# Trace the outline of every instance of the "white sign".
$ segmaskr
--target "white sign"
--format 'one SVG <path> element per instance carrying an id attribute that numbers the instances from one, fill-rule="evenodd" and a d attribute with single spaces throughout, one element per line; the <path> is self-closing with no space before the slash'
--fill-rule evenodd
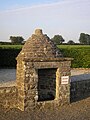
<path id="1" fill-rule="evenodd" d="M 61 79 L 61 84 L 68 84 L 69 82 L 69 76 L 62 76 Z"/>

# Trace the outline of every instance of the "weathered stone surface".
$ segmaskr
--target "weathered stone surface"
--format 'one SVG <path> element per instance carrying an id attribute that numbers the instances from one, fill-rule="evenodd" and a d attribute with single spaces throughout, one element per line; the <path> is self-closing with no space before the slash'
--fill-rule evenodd
<path id="1" fill-rule="evenodd" d="M 1 87 L 0 90 L 0 104 L 2 105 L 6 108 L 14 108 L 12 107 L 16 108 L 17 106 L 17 102 L 18 92 L 16 87 L 14 86 L 12 87 Z"/>
<path id="2" fill-rule="evenodd" d="M 48 106 L 48 104 L 52 106 L 55 106 L 67 103 L 71 102 L 70 101 L 70 83 L 68 80 L 68 84 L 62 85 L 61 84 L 61 77 L 64 76 L 70 76 L 70 71 L 71 59 L 69 58 L 63 58 L 61 53 L 53 42 L 54 41 L 51 41 L 47 35 L 43 34 L 42 30 L 41 29 L 37 29 L 33 35 L 29 38 L 22 49 L 17 58 L 17 80 L 18 98 L 18 108 L 24 111 L 25 110 L 38 109 L 42 106 Z"/>
<path id="3" fill-rule="evenodd" d="M 86 80 L 78 81 L 71 82 L 71 86 L 70 90 L 71 94 L 71 101 L 74 101 L 82 99 L 87 97 L 90 96 L 90 79 Z"/>
<path id="4" fill-rule="evenodd" d="M 53 40 L 52 42 L 46 34 L 45 35 L 43 34 L 41 29 L 36 29 L 35 32 L 36 33 L 32 35 L 27 41 L 22 49 L 22 50 L 18 56 L 17 59 L 22 58 L 22 59 L 24 58 L 28 58 L 26 59 L 30 58 L 28 59 L 33 60 L 36 58 L 37 60 L 38 58 L 42 60 L 44 58 L 52 58 L 61 57 L 62 55 L 58 48 L 56 46 L 53 42 Z"/>

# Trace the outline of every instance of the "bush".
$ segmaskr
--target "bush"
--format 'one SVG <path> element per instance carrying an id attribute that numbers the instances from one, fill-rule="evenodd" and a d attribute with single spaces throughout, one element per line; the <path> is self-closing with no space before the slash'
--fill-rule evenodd
<path id="1" fill-rule="evenodd" d="M 9 47 L 8 45 L 6 46 L 0 46 L 0 68 L 10 68 L 14 67 L 15 69 L 16 65 L 16 58 L 19 53 L 21 49 L 21 47 L 17 47 L 16 45 L 16 47 L 11 45 L 12 46 L 11 48 L 9 44 Z"/>
<path id="2" fill-rule="evenodd" d="M 58 45 L 58 49 L 59 47 L 62 53 L 63 53 L 64 57 L 70 57 L 75 59 L 72 61 L 72 66 L 70 67 L 77 68 L 90 68 L 90 45 Z M 15 59 L 19 53 L 22 47 L 22 45 L 0 45 L 0 66 L 1 68 L 6 67 L 4 68 L 8 67 L 6 68 L 12 67 L 16 67 L 16 59 Z"/>
<path id="3" fill-rule="evenodd" d="M 0 45 L 12 45 L 12 43 L 10 42 L 0 42 Z"/>
<path id="4" fill-rule="evenodd" d="M 90 68 L 90 46 L 85 45 L 87 46 L 83 45 L 85 46 L 82 45 L 72 45 L 74 46 L 70 45 L 61 45 L 57 46 L 59 47 L 65 58 L 66 57 L 70 57 L 75 59 L 72 61 L 72 66 L 70 67 L 77 68 Z"/>

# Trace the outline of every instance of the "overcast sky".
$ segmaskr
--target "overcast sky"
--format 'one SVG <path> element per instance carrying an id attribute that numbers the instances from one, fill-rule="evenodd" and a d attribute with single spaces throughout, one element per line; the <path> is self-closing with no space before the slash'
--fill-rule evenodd
<path id="1" fill-rule="evenodd" d="M 41 28 L 45 34 L 46 34 L 51 38 L 56 34 L 61 34 L 67 43 L 68 40 L 72 40 L 76 42 L 78 42 L 79 36 L 82 32 L 90 34 L 90 0 L 0 0 L 0 41 L 8 41 L 10 36 L 23 36 L 24 40 L 25 39 L 29 38 L 36 28 Z"/>

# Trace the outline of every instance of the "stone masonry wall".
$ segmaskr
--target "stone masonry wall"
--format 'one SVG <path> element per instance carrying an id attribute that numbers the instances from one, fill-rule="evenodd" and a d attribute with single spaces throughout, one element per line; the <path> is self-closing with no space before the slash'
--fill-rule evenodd
<path id="1" fill-rule="evenodd" d="M 18 94 L 17 89 L 14 85 L 13 87 L 0 87 L 0 105 L 4 106 L 6 108 L 16 108 L 17 106 L 17 98 Z"/>
<path id="2" fill-rule="evenodd" d="M 23 64 L 24 69 L 23 67 L 24 72 L 25 72 L 23 77 L 26 77 L 24 78 L 24 89 L 20 90 L 21 88 L 18 87 L 19 89 L 18 93 L 19 97 L 17 98 L 22 98 L 23 104 L 19 100 L 20 105 L 19 106 L 21 110 L 30 110 L 36 108 L 39 104 L 39 108 L 44 103 L 44 106 L 48 101 L 46 103 L 45 101 L 43 102 L 38 102 L 38 93 L 39 95 L 38 88 L 38 69 L 52 69 L 50 68 L 56 69 L 57 67 L 56 74 L 56 90 L 55 99 L 53 101 L 53 104 L 59 104 L 57 105 L 65 104 L 70 102 L 70 83 L 69 83 L 65 85 L 61 85 L 61 76 L 70 76 L 70 66 L 71 62 L 69 61 L 65 61 L 61 62 L 25 62 L 24 66 Z M 23 83 L 22 81 L 23 79 L 21 80 L 19 80 L 20 84 L 19 82 L 20 85 Z M 49 101 L 50 104 L 52 104 L 52 102 Z M 43 84 L 41 83 L 40 83 L 41 85 Z M 53 90 L 53 88 L 50 89 Z M 23 106 L 23 107 L 21 106 L 22 104 Z M 17 80 L 17 84 L 18 82 Z M 20 75 L 20 72 L 19 73 Z M 55 77 L 55 74 L 54 75 Z M 53 91 L 52 92 L 53 94 Z"/>
<path id="3" fill-rule="evenodd" d="M 24 111 L 24 106 L 25 92 L 24 88 L 25 80 L 24 82 L 25 78 L 25 66 L 23 61 L 19 60 L 17 63 L 17 74 L 16 78 L 17 78 L 16 82 L 16 86 L 18 90 L 18 108 Z M 18 64 L 18 62 L 19 62 L 19 63 Z"/>
<path id="4" fill-rule="evenodd" d="M 81 72 L 82 74 L 86 74 L 90 73 L 90 68 L 73 68 L 71 69 L 76 71 L 76 69 L 78 73 L 78 71 Z"/>
<path id="5" fill-rule="evenodd" d="M 70 65 L 71 67 L 71 61 L 64 61 L 62 62 L 61 62 L 60 66 L 57 71 L 57 78 L 56 82 L 57 80 L 56 86 L 56 90 L 57 88 L 56 93 L 57 91 L 56 95 L 56 99 L 58 99 L 59 106 L 60 105 L 65 104 L 69 104 L 70 102 L 70 81 L 69 79 L 68 84 L 63 85 L 62 83 L 61 85 L 61 77 L 64 76 L 70 76 L 71 75 L 70 71 L 71 71 Z"/>
<path id="6" fill-rule="evenodd" d="M 58 103 L 58 105 L 68 103 L 70 102 L 70 84 L 69 79 L 68 79 L 68 80 L 67 84 L 65 84 L 61 85 L 61 77 L 64 76 L 70 76 L 70 72 L 71 58 L 64 58 L 60 51 L 51 39 L 45 34 L 44 35 L 41 29 L 36 29 L 34 34 L 29 38 L 23 47 L 21 51 L 17 57 L 17 78 L 16 83 L 17 81 L 18 95 L 18 108 L 24 111 L 24 110 L 28 110 L 36 108 L 37 105 L 41 105 L 41 101 L 40 103 L 38 98 L 43 99 L 39 97 L 41 92 L 41 94 L 49 94 L 49 97 L 54 95 L 55 99 L 53 100 L 55 104 Z M 40 86 L 44 86 L 42 81 L 45 81 L 42 78 L 46 76 L 41 77 L 41 74 L 40 69 L 56 69 L 56 71 L 52 76 L 50 72 L 47 73 L 50 74 L 50 78 L 48 75 L 47 76 L 48 79 L 51 78 L 55 80 L 56 82 L 56 90 L 52 88 L 49 87 L 51 87 L 55 86 L 53 81 L 51 85 L 51 81 L 47 81 L 50 82 L 51 86 L 47 87 L 47 93 L 45 88 L 45 92 L 42 92 L 40 91 L 42 91 Z M 52 90 L 50 92 L 49 88 L 50 89 Z M 56 75 L 56 80 L 55 78 Z M 39 74 L 38 72 L 39 70 Z M 39 86 L 39 90 L 38 88 Z M 46 103 L 45 101 L 44 103 Z"/>
<path id="7" fill-rule="evenodd" d="M 7 108 L 18 108 L 23 111 L 25 110 L 29 110 L 40 107 L 47 105 L 45 104 L 54 105 L 58 105 L 65 104 L 70 102 L 70 85 L 69 83 L 65 85 L 61 85 L 61 77 L 64 76 L 69 76 L 70 74 L 70 66 L 71 62 L 70 61 L 52 62 L 29 62 L 19 61 L 19 65 L 17 62 L 17 69 L 18 67 L 17 73 L 17 77 L 16 86 L 10 87 L 1 87 L 0 90 L 0 104 Z M 52 85 L 50 81 L 50 87 L 51 93 L 54 93 L 56 98 L 51 101 L 38 101 L 38 80 L 39 76 L 38 71 L 40 69 L 51 69 L 51 72 L 48 73 L 48 77 L 50 74 L 50 78 L 51 78 L 56 81 Z M 40 85 L 42 86 L 43 83 L 41 81 Z M 53 90 L 53 86 L 54 84 L 55 88 Z M 54 75 L 51 75 L 52 74 Z M 49 80 L 49 77 L 48 78 Z"/>
<path id="8" fill-rule="evenodd" d="M 74 101 L 82 99 L 88 97 L 90 97 L 90 79 L 88 80 L 84 80 L 71 82 L 71 86 L 70 90 L 71 94 L 70 96 L 71 98 L 71 102 Z"/>

